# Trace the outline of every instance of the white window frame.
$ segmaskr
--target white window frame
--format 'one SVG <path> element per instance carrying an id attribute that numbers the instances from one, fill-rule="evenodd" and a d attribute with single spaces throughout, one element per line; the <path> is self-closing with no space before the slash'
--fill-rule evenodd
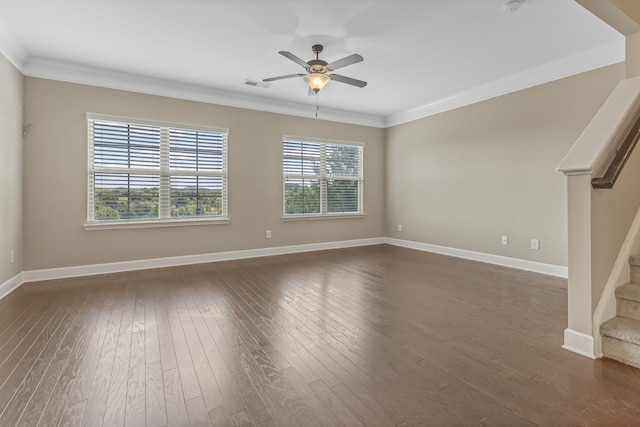
<path id="1" fill-rule="evenodd" d="M 364 209 L 364 160 L 365 142 L 359 142 L 336 140 L 308 137 L 288 135 L 284 135 L 282 140 L 281 151 L 281 164 L 283 173 L 282 186 L 282 213 L 281 220 L 285 221 L 306 220 L 315 220 L 349 218 L 362 218 L 366 216 Z M 290 214 L 286 214 L 286 205 L 285 186 L 288 179 L 320 179 L 320 213 Z M 302 142 L 320 144 L 321 148 L 321 162 L 319 174 L 313 175 L 287 174 L 284 170 L 284 142 Z M 328 212 L 327 181 L 333 179 L 359 181 L 358 208 L 358 212 L 342 212 L 332 213 Z M 358 169 L 359 173 L 357 177 L 349 176 L 328 176 L 326 173 L 326 167 L 325 158 L 327 145 L 339 145 L 359 148 Z"/>
<path id="2" fill-rule="evenodd" d="M 88 176 L 87 221 L 84 225 L 85 230 L 164 227 L 216 224 L 228 224 L 230 220 L 228 213 L 228 141 L 229 129 L 174 123 L 102 114 L 87 113 L 88 137 Z M 159 205 L 157 218 L 109 220 L 95 220 L 94 181 L 94 173 L 130 173 L 159 176 Z M 94 164 L 94 152 L 93 125 L 94 121 L 104 121 L 134 125 L 159 127 L 160 131 L 160 168 L 97 167 Z M 171 129 L 176 130 L 198 131 L 218 133 L 223 134 L 223 171 L 201 171 L 174 169 L 170 168 L 169 159 L 169 133 Z M 222 215 L 208 216 L 171 217 L 170 208 L 170 177 L 191 177 L 189 176 L 222 177 Z"/>

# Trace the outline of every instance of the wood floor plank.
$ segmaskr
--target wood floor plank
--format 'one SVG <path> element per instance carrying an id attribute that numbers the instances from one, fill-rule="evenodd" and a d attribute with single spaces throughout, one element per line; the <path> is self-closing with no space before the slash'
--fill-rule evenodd
<path id="1" fill-rule="evenodd" d="M 147 278 L 143 276 L 137 279 L 139 297 L 144 301 L 144 316 L 142 328 L 145 332 L 145 359 L 147 364 L 155 363 L 161 360 L 160 347 L 160 338 L 158 332 L 158 326 L 157 313 L 158 307 L 162 305 L 160 298 L 160 292 L 167 282 L 167 277 L 154 275 Z"/>
<path id="2" fill-rule="evenodd" d="M 120 330 L 120 326 L 123 315 L 123 307 L 117 303 L 111 313 L 110 319 L 106 329 L 95 371 L 91 385 L 89 389 L 89 394 L 82 422 L 84 426 L 90 426 L 101 425 L 104 419 L 109 387 L 116 351 L 117 342 Z"/>
<path id="3" fill-rule="evenodd" d="M 203 318 L 208 331 L 216 345 L 216 349 L 211 348 L 212 353 L 210 363 L 215 364 L 216 369 L 221 371 L 219 378 L 227 377 L 227 380 L 223 383 L 230 387 L 222 390 L 230 390 L 229 393 L 223 393 L 230 404 L 228 411 L 237 412 L 246 408 L 252 415 L 254 420 L 267 420 L 270 416 L 269 412 L 266 408 L 261 396 L 256 389 L 254 384 L 250 381 L 239 359 L 213 316 L 208 316 Z M 240 400 L 236 394 L 237 390 Z"/>
<path id="4" fill-rule="evenodd" d="M 125 417 L 125 411 L 127 400 L 127 386 L 129 370 L 129 364 L 131 357 L 131 350 L 136 288 L 132 283 L 129 283 L 125 296 L 126 300 L 124 307 L 119 329 L 112 369 L 109 383 L 107 400 L 103 424 L 105 425 L 120 426 L 124 425 Z"/>
<path id="5" fill-rule="evenodd" d="M 251 426 L 255 425 L 251 421 L 249 416 L 246 410 L 242 410 L 237 412 L 230 417 L 227 410 L 225 406 L 220 407 L 208 411 L 208 416 L 210 421 L 213 426 L 220 427 L 228 427 L 236 425 L 237 423 L 232 422 L 233 419 L 237 419 L 245 425 Z"/>
<path id="6" fill-rule="evenodd" d="M 190 423 L 193 426 L 200 426 L 202 427 L 211 426 L 211 425 L 205 405 L 204 400 L 201 396 L 191 399 L 186 401 L 186 405 Z"/>
<path id="7" fill-rule="evenodd" d="M 0 411 L 4 414 L 8 409 L 12 412 L 6 416 L 10 417 L 4 421 L 8 423 L 15 423 L 23 408 L 10 405 L 12 401 L 18 402 L 14 399 L 21 399 L 22 395 L 28 393 L 30 387 L 24 380 L 30 380 L 34 377 L 29 374 L 41 353 L 46 347 L 50 340 L 58 338 L 60 334 L 59 329 L 60 324 L 67 320 L 71 309 L 63 307 L 59 300 L 56 304 L 52 304 L 15 349 L 5 361 L 1 368 L 5 373 L 0 388 Z M 13 369 L 7 369 L 7 365 L 13 365 Z"/>
<path id="8" fill-rule="evenodd" d="M 178 313 L 181 324 L 197 378 L 205 405 L 207 411 L 215 409 L 225 404 L 218 384 L 210 366 L 207 356 L 192 320 L 191 313 L 188 306 L 192 299 L 186 293 L 179 297 Z M 200 315 L 200 311 L 196 309 L 193 314 L 198 318 Z"/>
<path id="9" fill-rule="evenodd" d="M 211 314 L 207 309 L 204 313 L 199 309 L 191 313 L 191 320 L 202 345 L 204 354 L 214 378 L 218 390 L 221 391 L 220 396 L 224 402 L 225 410 L 233 414 L 246 409 L 246 406 L 235 384 L 231 373 L 226 366 L 220 353 L 216 342 L 208 329 L 205 318 L 212 322 L 213 318 Z M 201 292 L 198 292 L 197 296 L 201 296 Z"/>
<path id="10" fill-rule="evenodd" d="M 22 329 L 27 327 L 30 318 L 41 312 L 46 303 L 43 299 L 27 299 L 24 303 L 20 304 L 17 303 L 13 306 L 8 308 L 5 319 L 2 323 L 2 328 L 0 331 L 0 363 L 6 358 L 5 351 L 12 348 L 12 342 L 16 342 L 16 340 L 11 341 L 11 338 Z"/>
<path id="11" fill-rule="evenodd" d="M 91 360 L 91 357 L 86 357 L 92 352 L 88 351 L 92 343 L 97 346 L 99 345 L 95 343 L 101 342 L 102 336 L 100 333 L 94 333 L 94 331 L 106 330 L 106 326 L 109 320 L 110 313 L 102 311 L 98 311 L 94 316 L 93 324 L 76 335 L 75 345 L 53 390 L 44 412 L 40 418 L 38 425 L 51 425 L 61 419 L 69 419 L 74 417 L 65 413 L 81 407 L 83 412 L 86 404 L 86 399 L 74 399 L 73 397 L 81 393 L 74 393 L 75 385 L 80 382 L 77 378 L 88 377 L 87 361 Z M 73 404 L 77 402 L 83 402 L 82 406 Z"/>
<path id="12" fill-rule="evenodd" d="M 267 426 L 508 425 L 635 425 L 640 416 L 640 371 L 611 361 L 586 359 L 560 349 L 567 319 L 567 288 L 563 279 L 385 245 L 370 246 L 139 271 L 26 284 L 0 301 L 0 425 L 41 426 L 76 425 L 189 426 L 194 425 Z"/>
<path id="13" fill-rule="evenodd" d="M 172 335 L 169 321 L 167 304 L 169 304 L 167 300 L 161 297 L 160 297 L 156 306 L 155 309 L 157 325 L 158 339 L 159 355 L 162 365 L 163 370 L 167 370 L 177 368 L 177 364 Z"/>
<path id="14" fill-rule="evenodd" d="M 359 420 L 363 424 L 368 426 L 377 425 L 397 425 L 398 423 L 383 416 L 376 411 L 376 407 L 368 402 L 361 401 L 359 397 L 346 387 L 341 384 L 332 388 L 332 390 L 338 397 Z"/>
<path id="15" fill-rule="evenodd" d="M 18 324 L 16 328 L 12 328 L 8 333 L 9 337 L 6 341 L 2 342 L 2 346 L 0 349 L 0 368 L 6 372 L 6 368 L 11 372 L 23 355 L 26 350 L 31 346 L 34 333 L 38 333 L 41 327 L 51 321 L 53 315 L 46 316 L 46 312 L 53 306 L 56 311 L 60 304 L 55 304 L 51 300 L 50 302 L 41 304 L 33 313 Z"/>
<path id="16" fill-rule="evenodd" d="M 82 400 L 71 403 L 66 409 L 62 415 L 62 417 L 59 422 L 59 424 L 51 424 L 54 425 L 58 425 L 61 427 L 70 427 L 81 426 L 82 422 L 83 416 L 87 402 L 87 400 Z"/>
<path id="17" fill-rule="evenodd" d="M 269 356 L 264 351 L 258 350 L 252 352 L 249 355 L 246 348 L 242 349 L 238 345 L 238 349 L 243 353 L 245 363 L 254 365 L 253 369 L 254 375 L 249 377 L 253 379 L 255 375 L 256 369 L 261 373 L 257 377 L 268 396 L 282 404 L 288 414 L 292 415 L 296 422 L 302 426 L 321 425 L 320 421 L 312 409 L 311 405 L 303 399 L 300 391 L 296 389 L 285 373 L 287 369 L 283 370 L 279 369 Z"/>
<path id="18" fill-rule="evenodd" d="M 145 407 L 146 421 L 146 426 L 155 426 L 160 427 L 168 425 L 164 389 L 162 367 L 159 360 L 151 363 L 147 363 L 146 368 L 146 386 L 145 391 L 146 403 Z"/>
<path id="19" fill-rule="evenodd" d="M 131 343 L 131 354 L 129 360 L 129 371 L 127 381 L 127 389 L 126 393 L 127 399 L 125 409 L 125 426 L 140 426 L 145 424 L 146 414 L 146 398 L 147 378 L 145 332 L 144 324 L 146 307 L 147 303 L 142 293 L 136 291 L 133 313 L 133 317 Z"/>
<path id="20" fill-rule="evenodd" d="M 83 355 L 81 367 L 74 372 L 75 377 L 69 399 L 70 403 L 83 400 L 88 400 L 91 393 L 96 372 L 99 364 L 101 353 L 107 337 L 107 331 L 111 334 L 116 334 L 116 328 L 110 327 L 114 313 L 114 308 L 117 300 L 122 300 L 126 289 L 125 285 L 115 283 L 110 291 L 106 295 L 105 301 L 101 309 L 101 321 L 98 322 L 97 328 L 92 336 L 87 348 L 87 354 Z M 110 335 L 109 340 L 115 340 L 114 336 Z"/>
<path id="21" fill-rule="evenodd" d="M 218 379 L 218 385 L 227 384 L 223 389 L 228 413 L 232 414 L 246 408 L 253 420 L 258 423 L 270 419 L 271 415 L 265 404 L 264 398 L 258 390 L 259 386 L 248 377 L 245 369 L 250 369 L 241 363 L 232 344 L 223 331 L 218 322 L 224 323 L 224 318 L 218 310 L 217 304 L 212 300 L 205 298 L 205 306 L 201 307 L 208 314 L 201 318 L 206 326 L 209 334 L 215 346 L 215 350 L 206 337 L 207 331 L 201 330 L 206 342 L 209 342 L 211 353 L 210 361 Z M 224 383 L 219 380 L 224 379 Z"/>
<path id="22" fill-rule="evenodd" d="M 53 358 L 27 404 L 20 419 L 19 424 L 30 426 L 37 426 L 43 417 L 48 420 L 58 420 L 60 415 L 53 415 L 54 411 L 60 414 L 62 409 L 65 405 L 68 397 L 67 393 L 72 379 L 72 371 L 67 371 L 68 365 L 78 360 L 77 354 L 85 348 L 84 343 L 88 342 L 88 336 L 92 333 L 99 316 L 99 310 L 105 295 L 101 292 L 93 292 L 81 309 L 73 323 L 68 329 L 64 338 L 59 344 Z M 71 375 L 65 376 L 65 371 Z"/>
<path id="23" fill-rule="evenodd" d="M 144 341 L 145 337 L 143 329 L 133 332 L 131 343 L 131 355 L 129 365 L 126 395 L 126 409 L 125 426 L 139 426 L 145 424 L 146 414 L 146 375 L 145 348 Z M 134 331 L 135 329 L 135 319 L 134 321 Z"/>
<path id="24" fill-rule="evenodd" d="M 26 425 L 26 417 L 22 419 L 22 414 L 27 408 L 41 381 L 55 357 L 61 342 L 65 341 L 65 337 L 76 320 L 78 314 L 89 298 L 88 293 L 78 293 L 64 316 L 44 345 L 40 347 L 33 345 L 19 364 L 30 369 L 25 373 L 17 369 L 13 372 L 22 380 L 18 386 L 14 388 L 12 398 L 0 415 L 0 425 L 10 425 L 20 421 Z M 40 414 L 36 414 L 35 421 L 31 425 L 36 424 Z"/>
<path id="25" fill-rule="evenodd" d="M 259 390 L 260 386 L 253 382 L 251 378 L 245 373 L 239 373 L 234 376 L 234 382 L 243 400 L 246 407 L 246 411 L 250 414 L 251 419 L 256 423 L 260 423 L 268 420 L 273 417 L 272 413 L 267 406 L 265 399 Z"/>
<path id="26" fill-rule="evenodd" d="M 189 420 L 181 385 L 178 369 L 176 367 L 168 370 L 163 371 L 163 376 L 164 394 L 166 407 L 168 426 L 189 426 Z"/>
<path id="27" fill-rule="evenodd" d="M 315 395 L 326 407 L 330 409 L 335 416 L 343 423 L 341 424 L 355 427 L 364 425 L 344 403 L 322 380 L 318 380 L 308 385 L 313 391 Z"/>
<path id="28" fill-rule="evenodd" d="M 202 394 L 198 380 L 196 371 L 189 349 L 184 331 L 182 325 L 178 309 L 174 300 L 169 302 L 169 304 L 166 308 L 175 352 L 177 367 L 180 373 L 180 381 L 184 395 L 186 401 L 202 396 Z"/>
<path id="29" fill-rule="evenodd" d="M 302 377 L 298 373 L 293 367 L 282 370 L 284 376 L 292 386 L 297 396 L 309 409 L 322 426 L 341 426 L 342 424 L 328 406 L 325 406 L 324 402 L 316 399 L 314 394 Z"/>
<path id="30" fill-rule="evenodd" d="M 249 427 L 254 425 L 247 411 L 240 411 L 231 415 L 231 419 L 233 427 Z M 223 420 L 223 422 L 219 425 L 223 425 L 223 423 L 227 420 Z M 217 423 L 213 425 L 218 425 Z"/>
<path id="31" fill-rule="evenodd" d="M 263 418 L 270 417 L 279 425 L 297 425 L 295 419 L 295 414 L 287 410 L 286 406 L 288 402 L 280 398 L 272 386 L 264 371 L 258 364 L 249 350 L 244 345 L 237 345 L 232 348 L 244 370 L 243 375 L 238 374 L 239 386 L 240 391 L 248 402 L 263 402 L 265 409 L 261 416 L 254 416 L 254 418 Z"/>

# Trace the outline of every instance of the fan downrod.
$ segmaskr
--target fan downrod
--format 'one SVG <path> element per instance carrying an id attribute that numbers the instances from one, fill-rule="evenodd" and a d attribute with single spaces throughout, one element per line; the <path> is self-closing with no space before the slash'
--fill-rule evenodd
<path id="1" fill-rule="evenodd" d="M 317 58 L 320 52 L 321 53 L 323 50 L 323 45 L 317 44 L 316 44 L 312 46 L 312 50 L 316 55 Z"/>

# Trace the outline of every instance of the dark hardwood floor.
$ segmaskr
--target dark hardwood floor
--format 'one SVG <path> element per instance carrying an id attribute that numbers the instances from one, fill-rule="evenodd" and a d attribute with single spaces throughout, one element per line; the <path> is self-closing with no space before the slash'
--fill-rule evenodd
<path id="1" fill-rule="evenodd" d="M 461 426 L 597 425 L 640 425 L 640 371 L 611 361 L 587 359 L 561 349 L 567 309 L 565 280 L 385 245 L 373 246 L 25 284 L 0 302 L 0 426 L 72 425 L 103 426 L 245 426 L 381 426 L 414 425 Z"/>

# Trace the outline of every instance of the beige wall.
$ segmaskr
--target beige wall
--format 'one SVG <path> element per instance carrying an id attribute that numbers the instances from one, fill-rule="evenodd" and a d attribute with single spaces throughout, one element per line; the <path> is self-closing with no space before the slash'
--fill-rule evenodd
<path id="1" fill-rule="evenodd" d="M 636 0 L 611 0 L 612 3 L 621 10 L 628 16 L 636 22 L 640 23 L 640 3 Z"/>
<path id="2" fill-rule="evenodd" d="M 619 4 L 626 3 L 628 4 L 637 3 L 637 0 L 574 0 L 603 21 L 622 34 L 626 36 L 638 32 L 640 29 L 638 22 L 631 18 L 625 11 L 621 10 Z M 631 8 L 629 13 L 634 14 L 633 9 L 637 9 L 635 6 Z"/>
<path id="3" fill-rule="evenodd" d="M 386 236 L 552 264 L 567 266 L 566 181 L 554 169 L 625 71 L 623 65 L 619 64 L 384 130 L 213 105 L 34 78 L 25 78 L 25 101 L 28 119 L 34 126 L 25 144 L 24 219 L 25 270 L 30 270 L 300 244 Z M 230 224 L 204 226 L 123 230 L 85 231 L 82 226 L 86 218 L 86 112 L 91 112 L 230 128 Z M 281 199 L 280 143 L 283 133 L 365 142 L 365 219 L 281 222 Z M 540 251 L 529 250 L 530 238 L 540 239 Z M 500 235 L 509 235 L 509 246 L 500 245 Z M 273 230 L 271 241 L 263 236 L 266 229 Z M 397 224 L 403 224 L 403 232 L 396 232 Z"/>
<path id="4" fill-rule="evenodd" d="M 28 120 L 34 124 L 25 147 L 25 216 L 25 270 L 31 270 L 269 247 L 379 237 L 384 236 L 384 131 L 380 129 L 241 109 L 33 78 L 25 78 L 25 100 Z M 191 124 L 229 128 L 229 208 L 230 224 L 201 226 L 118 230 L 85 231 L 87 190 L 87 139 L 86 112 L 99 113 Z M 365 142 L 365 218 L 282 222 L 281 141 L 284 134 Z M 268 240 L 264 237 L 267 229 L 272 230 L 273 238 Z"/>
<path id="5" fill-rule="evenodd" d="M 23 271 L 22 223 L 23 175 L 23 145 L 21 132 L 22 126 L 23 104 L 23 77 L 16 69 L 4 56 L 0 54 L 0 284 L 1 284 Z M 15 252 L 15 262 L 11 265 L 9 255 L 12 248 Z"/>
<path id="6" fill-rule="evenodd" d="M 620 79 L 624 78 L 624 65 L 619 64 L 543 85 L 388 129 L 386 138 L 387 186 L 386 236 L 396 238 L 558 265 L 567 266 L 567 211 L 566 178 L 554 170 Z M 540 251 L 530 250 L 530 238 L 540 239 Z M 509 235 L 509 246 L 501 246 L 500 235 Z M 397 232 L 397 224 L 403 224 L 403 232 Z"/>
<path id="7" fill-rule="evenodd" d="M 638 32 L 627 36 L 625 40 L 626 69 L 626 77 L 629 78 L 637 76 L 640 76 L 640 32 Z"/>

